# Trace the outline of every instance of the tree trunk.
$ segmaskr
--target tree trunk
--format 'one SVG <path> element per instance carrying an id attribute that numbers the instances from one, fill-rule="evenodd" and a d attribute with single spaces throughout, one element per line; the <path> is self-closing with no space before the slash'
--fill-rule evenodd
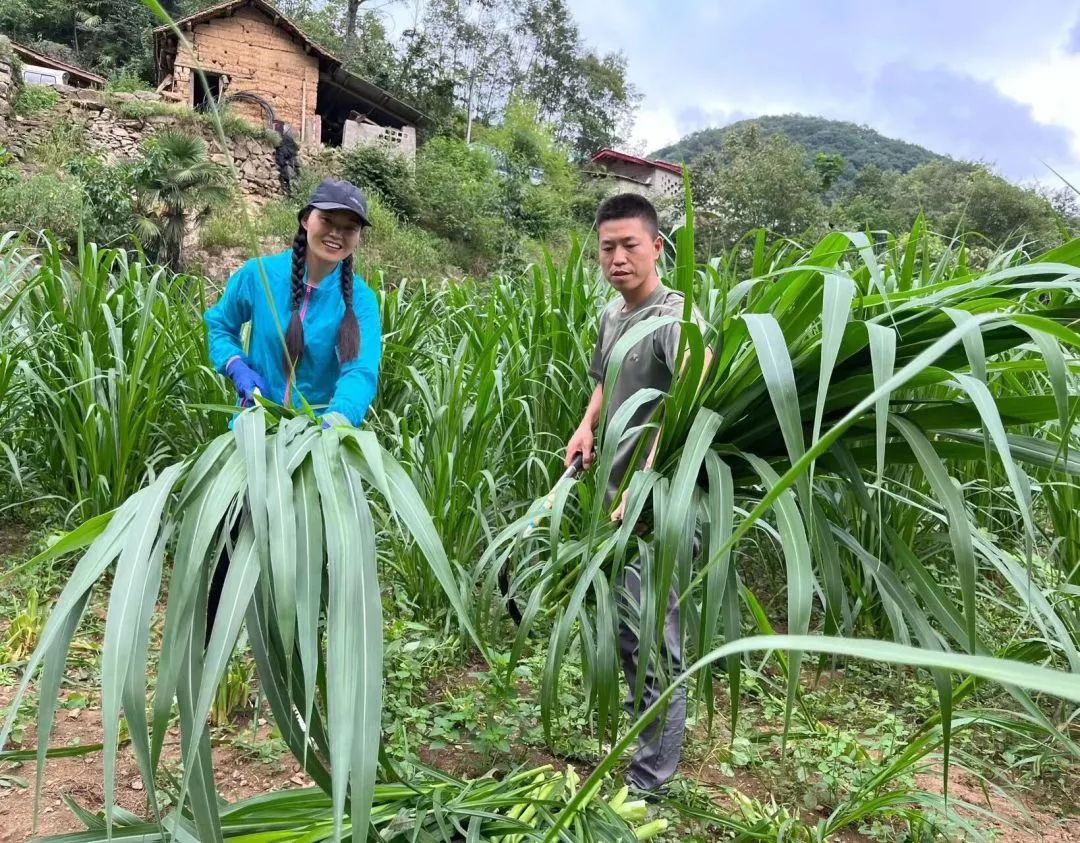
<path id="1" fill-rule="evenodd" d="M 355 43 L 356 37 L 356 26 L 359 9 L 364 0 L 348 0 L 346 21 L 345 26 L 345 44 L 347 48 L 352 48 Z"/>

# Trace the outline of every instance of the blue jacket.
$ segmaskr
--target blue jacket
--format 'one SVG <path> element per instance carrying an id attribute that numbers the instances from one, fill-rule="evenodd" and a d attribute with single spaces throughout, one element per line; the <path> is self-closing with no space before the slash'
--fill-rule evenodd
<path id="1" fill-rule="evenodd" d="M 232 357 L 239 356 L 265 379 L 268 389 L 265 397 L 283 405 L 302 408 L 301 396 L 321 415 L 325 412 L 337 412 L 359 427 L 375 397 L 382 351 L 380 315 L 376 295 L 358 275 L 354 280 L 353 305 L 360 326 L 360 349 L 356 358 L 341 365 L 337 355 L 337 333 L 344 311 L 340 282 L 340 265 L 316 286 L 306 285 L 300 309 L 304 328 L 305 348 L 296 373 L 295 383 L 286 383 L 283 336 L 289 322 L 292 257 L 291 251 L 247 261 L 231 276 L 219 301 L 204 314 L 209 336 L 209 355 L 216 370 L 223 373 Z M 241 338 L 242 325 L 251 322 L 247 352 Z M 265 286 L 260 276 L 260 263 L 266 278 Z"/>

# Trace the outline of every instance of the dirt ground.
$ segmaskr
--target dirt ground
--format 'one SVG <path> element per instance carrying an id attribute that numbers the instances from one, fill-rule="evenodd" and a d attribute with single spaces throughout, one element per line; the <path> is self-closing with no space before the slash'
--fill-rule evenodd
<path id="1" fill-rule="evenodd" d="M 949 772 L 949 796 L 964 802 L 987 809 L 1005 822 L 991 820 L 982 815 L 974 816 L 969 812 L 961 812 L 982 829 L 992 832 L 995 843 L 1077 843 L 1080 839 L 1080 818 L 1067 818 L 1055 817 L 1041 810 L 1032 797 L 1026 794 L 1013 796 L 990 789 L 984 790 L 982 784 L 968 773 L 953 766 Z M 938 794 L 942 793 L 942 778 L 939 772 L 923 774 L 916 776 L 917 786 L 928 792 Z"/>
<path id="2" fill-rule="evenodd" d="M 102 752 L 97 752 L 80 758 L 52 759 L 47 764 L 36 834 L 45 835 L 84 830 L 82 825 L 62 800 L 64 794 L 92 812 L 103 808 L 104 761 Z M 261 763 L 228 746 L 219 746 L 212 749 L 219 793 L 231 802 L 263 792 L 311 785 L 288 756 L 274 763 Z M 28 763 L 8 772 L 26 781 L 29 787 L 0 787 L 0 843 L 21 843 L 32 839 L 35 765 Z M 102 739 L 100 709 L 60 709 L 51 742 L 53 747 L 100 743 Z M 146 789 L 130 749 L 121 749 L 117 765 L 116 803 L 134 813 L 144 816 L 147 809 Z M 6 707 L 13 695 L 13 688 L 0 688 L 0 708 Z M 35 744 L 34 730 L 28 727 L 22 741 L 22 748 L 33 748 Z M 165 760 L 179 753 L 175 743 L 164 750 Z M 269 731 L 263 726 L 262 737 Z"/>
<path id="3" fill-rule="evenodd" d="M 950 796 L 993 812 L 1006 822 L 992 821 L 983 816 L 970 815 L 974 824 L 989 832 L 994 843 L 1080 843 L 1080 818 L 1055 817 L 1030 794 L 1011 795 L 985 788 L 962 769 L 953 766 L 949 778 Z M 99 751 L 83 757 L 48 761 L 36 833 L 42 835 L 81 831 L 82 825 L 62 801 L 65 795 L 92 812 L 103 808 L 104 763 Z M 260 793 L 311 785 L 290 756 L 266 763 L 229 745 L 214 747 L 214 764 L 219 793 L 232 802 Z M 13 770 L 8 764 L 0 768 L 0 843 L 19 843 L 33 839 L 35 765 L 29 762 Z M 771 785 L 753 770 L 736 769 L 732 778 L 721 771 L 715 759 L 707 757 L 684 763 L 681 774 L 702 784 L 720 809 L 737 810 L 725 789 L 734 787 L 747 796 L 768 803 Z M 50 744 L 54 747 L 101 743 L 102 733 L 99 708 L 60 708 Z M 483 776 L 493 761 L 466 746 L 452 746 L 434 750 L 420 748 L 422 762 L 462 777 Z M 140 815 L 146 815 L 147 793 L 130 750 L 122 749 L 117 764 L 116 801 L 121 807 Z M 0 522 L 0 558 L 25 554 L 25 529 Z M 471 680 L 470 672 L 481 664 L 464 665 L 458 674 L 452 672 L 432 683 L 428 701 L 440 698 L 446 686 L 457 688 Z M 523 748 L 514 762 L 537 766 L 549 763 L 562 770 L 567 762 L 535 748 Z M 932 774 L 918 776 L 917 786 L 930 793 L 941 793 L 941 776 Z M 839 843 L 856 843 L 870 839 L 852 829 L 831 838 Z M 37 742 L 32 725 L 27 727 L 17 748 L 33 748 Z M 0 712 L 11 702 L 15 688 L 0 685 Z M 164 751 L 166 764 L 178 757 L 178 737 Z M 255 741 L 268 738 L 268 727 L 263 725 L 255 732 Z M 589 765 L 574 761 L 581 775 L 587 775 Z M 4 775 L 22 778 L 29 786 L 24 788 Z M 718 710 L 724 710 L 725 699 L 717 697 Z"/>
<path id="4" fill-rule="evenodd" d="M 1080 843 L 1080 819 L 1056 817 L 1039 809 L 1032 798 L 1012 796 L 985 789 L 966 772 L 955 767 L 950 772 L 950 796 L 990 810 L 1008 822 L 991 821 L 982 816 L 971 817 L 979 827 L 992 833 L 995 843 Z M 99 751 L 81 758 L 55 759 L 47 763 L 37 833 L 41 835 L 78 831 L 83 827 L 61 799 L 66 795 L 93 812 L 103 807 L 103 756 Z M 229 746 L 216 746 L 213 751 L 218 788 L 222 796 L 232 802 L 264 792 L 311 785 L 289 757 L 265 764 Z M 28 763 L 7 772 L 25 780 L 30 787 L 0 786 L 0 843 L 21 843 L 32 839 L 35 765 Z M 734 779 L 725 775 L 709 761 L 684 767 L 682 773 L 706 786 L 718 806 L 735 810 L 722 789 L 731 786 L 752 798 L 768 801 L 770 787 L 752 771 L 736 770 Z M 100 709 L 59 709 L 51 745 L 56 746 L 99 743 L 102 739 Z M 116 799 L 120 806 L 142 816 L 147 811 L 146 791 L 130 749 L 123 749 L 118 760 Z M 461 776 L 481 776 L 491 767 L 488 760 L 466 747 L 450 747 L 437 751 L 421 751 L 422 761 Z M 532 749 L 522 761 L 534 765 L 550 763 L 562 769 L 564 761 Z M 918 786 L 930 793 L 941 793 L 941 775 L 919 775 Z M 869 839 L 852 829 L 831 838 L 841 843 L 855 843 Z M 0 687 L 0 710 L 9 703 L 14 693 L 12 687 Z M 35 746 L 34 728 L 28 727 L 21 742 L 24 749 Z M 166 761 L 177 754 L 176 743 L 165 748 Z M 266 737 L 267 727 L 263 726 L 256 737 Z"/>

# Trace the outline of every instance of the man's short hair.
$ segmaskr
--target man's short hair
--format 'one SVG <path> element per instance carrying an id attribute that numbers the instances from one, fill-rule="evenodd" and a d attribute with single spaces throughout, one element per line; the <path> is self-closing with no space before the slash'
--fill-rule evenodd
<path id="1" fill-rule="evenodd" d="M 657 211 L 652 203 L 645 197 L 635 193 L 621 193 L 607 198 L 601 202 L 596 214 L 596 223 L 597 229 L 603 222 L 628 219 L 640 219 L 646 226 L 653 238 L 659 235 L 659 223 Z"/>

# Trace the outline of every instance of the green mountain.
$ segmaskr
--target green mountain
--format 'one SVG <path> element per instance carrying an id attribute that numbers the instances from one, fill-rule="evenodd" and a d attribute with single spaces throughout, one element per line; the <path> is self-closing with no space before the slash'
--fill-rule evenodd
<path id="1" fill-rule="evenodd" d="M 736 122 L 723 127 L 703 130 L 691 134 L 674 144 L 658 150 L 650 157 L 691 164 L 699 157 L 710 150 L 719 150 L 727 133 L 749 123 L 757 123 L 767 135 L 783 133 L 806 149 L 811 158 L 819 152 L 842 155 L 847 163 L 840 182 L 850 181 L 863 168 L 873 164 L 883 170 L 906 172 L 921 164 L 946 157 L 920 146 L 900 140 L 886 137 L 873 129 L 852 123 L 802 115 L 778 115 L 761 117 Z"/>

